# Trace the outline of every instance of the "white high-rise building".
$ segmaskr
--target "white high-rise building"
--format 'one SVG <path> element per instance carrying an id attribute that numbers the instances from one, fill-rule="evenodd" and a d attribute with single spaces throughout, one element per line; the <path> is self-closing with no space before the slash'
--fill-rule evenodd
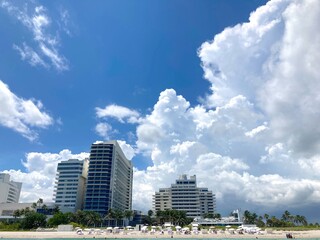
<path id="1" fill-rule="evenodd" d="M 74 212 L 78 210 L 82 210 L 83 208 L 85 192 L 86 181 L 88 169 L 88 159 L 83 160 L 73 159 L 69 159 L 69 160 L 58 163 L 55 189 L 54 198 L 55 204 L 59 206 L 60 210 L 63 212 Z"/>
<path id="2" fill-rule="evenodd" d="M 131 210 L 132 206 L 132 191 L 133 169 L 132 162 L 127 159 L 117 141 L 113 141 L 93 143 L 91 147 L 89 166 L 85 202 L 85 210 L 98 212 L 100 215 L 105 216 L 109 209 L 125 211 L 123 210 Z"/>
<path id="3" fill-rule="evenodd" d="M 21 182 L 15 182 L 10 180 L 10 175 L 5 173 L 0 173 L 0 203 L 18 203 L 20 195 L 22 184 Z"/>
<path id="4" fill-rule="evenodd" d="M 157 191 L 153 197 L 153 209 L 155 212 L 159 210 L 163 211 L 167 209 L 172 209 L 186 212 L 187 217 L 193 218 L 197 217 L 201 217 L 207 214 L 213 214 L 215 209 L 215 195 L 210 191 L 206 188 L 198 188 L 196 182 L 196 176 L 191 176 L 187 179 L 187 175 L 181 175 L 179 179 L 176 180 L 175 184 L 172 184 L 170 188 L 160 188 L 158 193 Z"/>

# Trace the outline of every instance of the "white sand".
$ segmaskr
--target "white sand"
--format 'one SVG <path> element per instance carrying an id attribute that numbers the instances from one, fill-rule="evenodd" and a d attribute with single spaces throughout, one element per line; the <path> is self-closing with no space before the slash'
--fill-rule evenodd
<path id="1" fill-rule="evenodd" d="M 167 233 L 161 234 L 157 232 L 153 234 L 147 233 L 143 233 L 136 231 L 130 231 L 126 233 L 121 232 L 117 234 L 109 233 L 105 233 L 97 234 L 99 233 L 90 234 L 85 231 L 83 235 L 79 235 L 75 232 L 44 232 L 28 231 L 24 232 L 0 232 L 0 238 L 87 238 L 85 239 L 94 238 L 157 238 L 169 238 L 172 236 Z M 286 233 L 291 233 L 294 238 L 320 238 L 320 230 L 311 230 L 309 231 L 295 231 L 291 232 L 287 231 L 274 231 L 273 233 L 253 234 L 232 234 L 226 233 L 210 234 L 212 233 L 204 234 L 201 233 L 197 234 L 186 235 L 173 233 L 172 238 L 215 238 L 219 239 L 224 238 L 250 238 L 254 239 L 259 238 L 286 238 Z"/>

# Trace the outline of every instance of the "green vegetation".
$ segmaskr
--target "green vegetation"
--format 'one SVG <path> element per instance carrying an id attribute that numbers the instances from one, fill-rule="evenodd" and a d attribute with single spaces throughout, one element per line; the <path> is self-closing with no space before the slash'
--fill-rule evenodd
<path id="1" fill-rule="evenodd" d="M 187 225 L 191 223 L 193 219 L 188 218 L 187 219 L 186 214 L 184 211 L 172 210 L 167 209 L 163 211 L 160 210 L 155 213 L 151 210 L 148 211 L 148 215 L 145 219 L 145 224 L 152 225 L 162 225 L 166 222 L 170 222 L 174 225 L 178 225 L 183 226 Z"/>
<path id="2" fill-rule="evenodd" d="M 129 221 L 133 216 L 133 212 L 128 210 L 125 211 L 113 210 L 111 208 L 106 216 L 101 216 L 97 213 L 92 211 L 80 211 L 80 210 L 75 213 L 67 212 L 69 213 L 61 213 L 57 206 L 49 211 L 48 207 L 44 204 L 41 198 L 38 201 L 32 204 L 31 208 L 27 207 L 27 208 L 14 211 L 13 215 L 15 219 L 10 222 L 0 222 L 0 230 L 5 231 L 27 230 L 48 227 L 56 227 L 61 224 L 70 224 L 76 227 L 89 227 L 104 226 L 112 224 L 118 226 L 119 222 Z M 54 215 L 50 218 L 48 220 L 46 215 L 44 215 L 50 213 Z M 42 213 L 36 212 L 40 209 Z"/>
<path id="3" fill-rule="evenodd" d="M 27 230 L 48 227 L 54 228 L 61 224 L 70 224 L 74 226 L 83 228 L 87 227 L 118 226 L 127 222 L 133 217 L 133 212 L 128 210 L 124 211 L 109 209 L 108 213 L 104 216 L 100 216 L 98 213 L 90 211 L 78 211 L 74 213 L 69 212 L 65 213 L 60 212 L 58 207 L 55 208 L 50 212 L 54 214 L 49 220 L 43 213 L 39 213 L 35 210 L 39 209 L 47 211 L 47 207 L 40 198 L 36 203 L 32 204 L 32 207 L 19 210 L 16 210 L 12 215 L 16 218 L 11 222 L 0 222 L 0 230 L 5 231 Z M 245 224 L 255 224 L 259 227 L 264 228 L 271 228 L 275 230 L 286 230 L 293 231 L 304 230 L 319 229 L 319 223 L 308 224 L 306 217 L 299 215 L 292 215 L 289 211 L 285 211 L 280 218 L 266 214 L 259 216 L 256 213 L 245 210 L 243 216 L 243 220 Z M 165 222 L 169 222 L 175 226 L 188 226 L 192 221 L 192 219 L 186 217 L 186 213 L 182 211 L 166 209 L 168 210 L 154 212 L 150 209 L 144 219 L 144 224 L 162 226 Z M 206 218 L 221 219 L 221 216 L 218 212 L 214 214 L 207 214 L 202 217 Z"/>
<path id="4" fill-rule="evenodd" d="M 284 228 L 288 229 L 289 228 L 299 229 L 313 228 L 318 226 L 320 224 L 314 224 L 316 225 L 311 224 L 309 226 L 306 217 L 299 215 L 293 215 L 288 211 L 286 210 L 279 219 L 274 216 L 270 216 L 267 214 L 262 215 L 264 216 L 259 216 L 255 213 L 251 213 L 250 211 L 246 210 L 243 215 L 243 220 L 245 224 L 255 224 L 259 227 L 266 227 L 279 228 L 283 229 Z"/>

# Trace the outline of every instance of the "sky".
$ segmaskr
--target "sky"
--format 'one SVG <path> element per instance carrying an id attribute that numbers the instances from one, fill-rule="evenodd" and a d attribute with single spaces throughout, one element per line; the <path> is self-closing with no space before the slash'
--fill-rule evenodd
<path id="1" fill-rule="evenodd" d="M 217 212 L 227 215 L 235 209 L 248 210 L 261 215 L 265 213 L 279 217 L 286 209 L 295 215 L 305 215 L 309 221 L 319 221 L 320 203 L 320 127 L 319 123 L 320 111 L 320 33 L 317 26 L 320 21 L 320 2 L 316 0 L 201 0 L 81 1 L 76 4 L 66 1 L 0 1 L 0 172 L 10 173 L 12 180 L 23 182 L 20 202 L 32 202 L 42 197 L 45 201 L 52 201 L 57 162 L 71 158 L 83 159 L 89 156 L 90 147 L 95 141 L 118 140 L 123 150 L 134 166 L 133 208 L 144 211 L 152 209 L 152 195 L 161 187 L 169 187 L 181 174 L 196 175 L 198 186 L 210 188 L 217 196 Z"/>

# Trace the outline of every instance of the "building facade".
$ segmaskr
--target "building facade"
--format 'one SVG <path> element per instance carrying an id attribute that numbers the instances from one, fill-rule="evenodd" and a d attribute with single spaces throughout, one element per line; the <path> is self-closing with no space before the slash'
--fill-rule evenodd
<path id="1" fill-rule="evenodd" d="M 22 184 L 21 182 L 15 182 L 10 180 L 10 175 L 5 173 L 0 173 L 0 203 L 18 203 L 19 201 Z"/>
<path id="2" fill-rule="evenodd" d="M 88 175 L 85 199 L 85 210 L 97 212 L 103 216 L 105 216 L 109 209 L 125 211 L 123 210 L 131 210 L 132 206 L 132 190 L 133 170 L 132 163 L 125 156 L 117 141 L 110 141 L 106 142 L 101 142 L 92 144 L 90 154 Z"/>
<path id="3" fill-rule="evenodd" d="M 54 202 L 59 208 L 62 212 L 74 212 L 83 209 L 84 205 L 85 188 L 88 170 L 88 159 L 83 160 L 73 159 L 69 159 L 69 160 L 58 163 L 57 170 L 56 181 L 54 193 Z"/>
<path id="4" fill-rule="evenodd" d="M 175 184 L 172 184 L 170 188 L 160 188 L 159 191 L 154 194 L 153 199 L 153 209 L 155 212 L 159 210 L 173 209 L 186 212 L 187 217 L 193 218 L 205 216 L 203 215 L 208 214 L 213 214 L 215 210 L 215 195 L 210 191 L 206 188 L 198 188 L 196 182 L 196 176 L 191 176 L 187 179 L 187 175 L 182 175 L 176 180 Z"/>

